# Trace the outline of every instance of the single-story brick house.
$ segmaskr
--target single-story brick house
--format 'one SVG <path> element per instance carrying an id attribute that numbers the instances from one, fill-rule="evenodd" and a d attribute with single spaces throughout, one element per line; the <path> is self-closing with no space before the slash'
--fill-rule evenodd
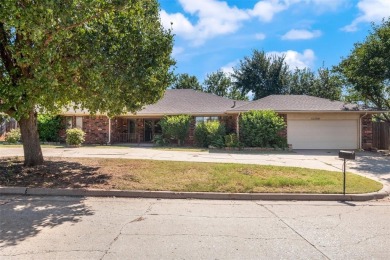
<path id="1" fill-rule="evenodd" d="M 67 111 L 63 113 L 67 127 L 80 127 L 86 134 L 86 143 L 145 143 L 152 142 L 154 135 L 162 133 L 158 123 L 161 118 L 167 115 L 189 114 L 193 117 L 186 143 L 190 145 L 194 143 L 194 130 L 197 122 L 213 120 L 218 120 L 224 123 L 229 132 L 239 132 L 238 119 L 241 113 L 253 110 L 263 110 L 270 109 L 275 111 L 285 120 L 287 127 L 282 134 L 287 137 L 288 144 L 292 145 L 293 149 L 370 149 L 372 145 L 372 115 L 380 112 L 378 111 L 363 110 L 352 104 L 304 95 L 273 95 L 254 101 L 237 101 L 207 93 L 185 89 L 180 90 L 167 90 L 163 98 L 155 104 L 147 106 L 135 114 L 129 113 L 109 119 L 106 115 L 91 116 L 87 111 Z M 65 137 L 64 130 L 60 135 Z"/>

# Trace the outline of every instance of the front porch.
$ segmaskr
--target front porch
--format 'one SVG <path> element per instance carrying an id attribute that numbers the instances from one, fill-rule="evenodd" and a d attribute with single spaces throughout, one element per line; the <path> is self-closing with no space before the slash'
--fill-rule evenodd
<path id="1" fill-rule="evenodd" d="M 161 127 L 159 124 L 160 118 L 132 118 L 118 117 L 111 120 L 114 126 L 111 132 L 111 143 L 138 143 L 136 144 L 145 143 L 152 143 L 155 135 L 162 134 Z"/>

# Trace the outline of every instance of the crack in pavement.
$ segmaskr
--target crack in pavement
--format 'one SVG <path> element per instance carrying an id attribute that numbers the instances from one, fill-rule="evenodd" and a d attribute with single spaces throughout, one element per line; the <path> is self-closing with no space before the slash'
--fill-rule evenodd
<path id="1" fill-rule="evenodd" d="M 112 240 L 107 249 L 107 250 L 103 251 L 105 252 L 101 258 L 99 259 L 101 260 L 107 255 L 110 250 L 112 246 L 118 239 L 122 234 L 123 229 L 129 224 L 140 221 L 145 220 L 145 218 L 144 216 L 151 211 L 152 206 L 156 204 L 158 202 L 152 202 L 143 214 L 139 217 L 131 220 L 127 222 L 120 228 L 119 232 L 116 237 Z"/>
<path id="2" fill-rule="evenodd" d="M 277 218 L 283 223 L 290 229 L 305 241 L 309 244 L 317 251 L 327 259 L 330 259 L 327 255 L 318 248 L 312 243 L 308 240 L 296 230 L 286 222 L 274 212 L 265 205 L 263 205 L 256 203 L 258 205 L 264 208 Z"/>

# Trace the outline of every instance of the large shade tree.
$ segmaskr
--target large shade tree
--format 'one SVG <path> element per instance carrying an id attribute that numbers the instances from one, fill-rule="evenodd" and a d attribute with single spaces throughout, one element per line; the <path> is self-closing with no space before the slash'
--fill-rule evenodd
<path id="1" fill-rule="evenodd" d="M 202 87 L 198 80 L 196 76 L 193 76 L 186 73 L 184 73 L 176 75 L 173 83 L 171 87 L 173 89 L 192 89 L 198 91 L 202 91 Z"/>
<path id="2" fill-rule="evenodd" d="M 240 100 L 247 100 L 247 97 L 241 93 L 241 91 L 236 87 L 231 78 L 229 75 L 221 70 L 217 71 L 207 75 L 204 81 L 203 86 L 203 91 L 207 93 L 212 93 L 219 96 L 226 97 L 231 99 Z"/>
<path id="3" fill-rule="evenodd" d="M 339 75 L 335 73 L 327 68 L 323 67 L 318 69 L 317 74 L 308 68 L 301 69 L 297 68 L 289 74 L 288 86 L 286 92 L 288 94 L 303 95 L 307 95 L 330 99 L 333 100 L 341 100 L 341 91 L 343 86 L 343 82 Z"/>
<path id="4" fill-rule="evenodd" d="M 97 112 L 115 115 L 127 111 L 136 111 L 144 105 L 155 102 L 161 97 L 172 78 L 170 68 L 174 63 L 170 55 L 172 50 L 173 38 L 171 32 L 164 29 L 161 24 L 159 14 L 159 6 L 156 0 L 117 0 L 113 1 L 97 0 L 58 0 L 54 1 L 12 0 L 1 0 L 0 8 L 0 111 L 17 119 L 21 129 L 26 166 L 38 165 L 43 162 L 37 129 L 37 112 L 57 112 L 64 107 L 76 105 L 93 113 Z"/>
<path id="5" fill-rule="evenodd" d="M 354 100 L 363 102 L 378 109 L 390 110 L 390 17 L 379 25 L 373 25 L 372 31 L 366 38 L 364 42 L 355 43 L 354 48 L 348 56 L 344 58 L 336 69 L 344 76 L 347 83 L 350 87 L 350 92 L 349 98 L 357 98 L 362 100 Z M 390 115 L 388 113 L 383 115 L 383 119 L 390 122 Z"/>
<path id="6" fill-rule="evenodd" d="M 254 94 L 254 99 L 259 99 L 272 94 L 285 94 L 287 83 L 288 85 L 289 73 L 289 68 L 285 61 L 285 56 L 268 55 L 263 51 L 254 50 L 251 57 L 245 57 L 235 69 L 234 67 L 232 76 L 236 86 L 245 95 L 251 92 Z"/>

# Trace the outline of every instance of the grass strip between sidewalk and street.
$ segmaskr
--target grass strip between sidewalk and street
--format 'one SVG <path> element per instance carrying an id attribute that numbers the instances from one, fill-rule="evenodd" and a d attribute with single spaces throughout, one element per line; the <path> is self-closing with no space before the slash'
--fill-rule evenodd
<path id="1" fill-rule="evenodd" d="M 343 176 L 341 172 L 292 167 L 236 164 L 186 162 L 122 159 L 78 158 L 46 158 L 44 165 L 33 167 L 23 167 L 23 157 L 18 157 L 0 159 L 0 186 L 18 186 L 56 188 L 84 188 L 157 191 L 214 192 L 225 192 L 252 193 L 256 192 L 273 193 L 317 193 L 321 194 L 342 193 L 343 189 Z M 373 180 L 358 175 L 347 173 L 346 192 L 352 194 L 374 192 L 382 189 L 382 184 Z"/>

